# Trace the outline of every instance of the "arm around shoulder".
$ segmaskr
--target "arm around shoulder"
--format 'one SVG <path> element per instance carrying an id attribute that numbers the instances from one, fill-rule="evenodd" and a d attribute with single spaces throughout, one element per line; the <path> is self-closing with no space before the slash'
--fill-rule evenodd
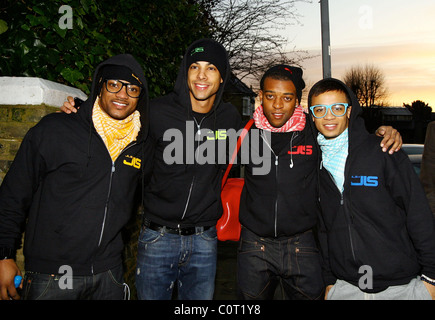
<path id="1" fill-rule="evenodd" d="M 402 143 L 402 138 L 400 134 L 397 130 L 390 126 L 380 126 L 376 131 L 376 135 L 383 138 L 381 142 L 382 151 L 385 152 L 389 149 L 389 154 L 394 154 L 392 153 L 396 152 L 401 149 Z"/>

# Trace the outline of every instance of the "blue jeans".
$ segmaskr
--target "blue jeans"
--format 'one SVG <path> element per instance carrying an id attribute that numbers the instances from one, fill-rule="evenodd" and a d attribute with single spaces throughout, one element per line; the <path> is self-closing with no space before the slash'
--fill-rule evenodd
<path id="1" fill-rule="evenodd" d="M 136 285 L 139 300 L 171 300 L 174 287 L 177 286 L 178 300 L 209 300 L 213 299 L 217 257 L 217 241 L 216 228 L 212 227 L 205 231 L 186 236 L 164 232 L 156 231 L 144 227 L 141 232 L 139 238 L 137 260 Z"/>
<path id="2" fill-rule="evenodd" d="M 312 300 L 322 298 L 324 287 L 321 268 L 321 258 L 312 232 L 310 231 L 288 238 L 262 238 L 242 226 L 241 236 L 237 258 L 237 271 L 238 293 L 238 299 L 257 300 L 273 299 L 277 285 L 281 283 L 286 299 L 299 300 Z"/>
<path id="3" fill-rule="evenodd" d="M 23 283 L 22 299 L 27 300 L 121 300 L 125 298 L 125 289 L 128 288 L 123 279 L 123 268 L 120 266 L 107 271 L 95 275 L 85 276 L 77 276 L 73 275 L 70 283 L 63 281 L 62 275 L 52 274 L 46 274 L 30 272 L 26 272 Z"/>

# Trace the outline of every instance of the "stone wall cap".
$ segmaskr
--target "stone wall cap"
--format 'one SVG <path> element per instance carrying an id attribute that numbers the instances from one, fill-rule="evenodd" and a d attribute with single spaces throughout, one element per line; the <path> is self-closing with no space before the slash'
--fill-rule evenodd
<path id="1" fill-rule="evenodd" d="M 61 107 L 68 96 L 78 97 L 85 101 L 87 97 L 81 90 L 48 80 L 35 77 L 0 77 L 0 105 L 38 105 L 43 104 L 56 107 Z"/>

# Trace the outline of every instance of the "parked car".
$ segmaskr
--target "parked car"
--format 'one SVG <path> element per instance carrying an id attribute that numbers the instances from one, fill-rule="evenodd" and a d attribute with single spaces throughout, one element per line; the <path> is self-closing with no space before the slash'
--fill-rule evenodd
<path id="1" fill-rule="evenodd" d="M 417 174 L 420 175 L 420 169 L 422 158 L 424 146 L 424 144 L 404 144 L 403 143 L 402 148 L 408 156 L 412 163 Z"/>

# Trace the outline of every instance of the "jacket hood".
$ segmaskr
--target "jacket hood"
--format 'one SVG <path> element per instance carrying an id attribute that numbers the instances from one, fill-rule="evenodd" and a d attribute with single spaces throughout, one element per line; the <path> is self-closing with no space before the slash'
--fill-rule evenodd
<path id="1" fill-rule="evenodd" d="M 364 120 L 362 116 L 362 109 L 354 92 L 345 84 L 341 81 L 337 79 L 333 78 L 325 78 L 325 79 L 318 81 L 311 89 L 308 96 L 308 105 L 311 107 L 312 93 L 318 85 L 319 86 L 325 82 L 334 82 L 338 84 L 346 91 L 348 96 L 350 99 L 351 113 L 348 130 L 349 134 L 349 151 L 359 145 L 369 134 L 365 126 Z"/>
<path id="2" fill-rule="evenodd" d="M 197 52 L 195 50 L 202 46 L 209 46 L 215 49 L 211 58 L 220 60 L 218 64 L 226 69 L 223 71 L 218 69 L 223 80 L 216 94 L 216 98 L 212 110 L 214 110 L 221 102 L 225 86 L 228 81 L 230 73 L 230 66 L 227 52 L 221 44 L 212 39 L 201 39 L 194 42 L 188 47 L 182 60 L 174 87 L 174 91 L 177 96 L 176 100 L 190 112 L 192 109 L 187 79 L 188 67 L 189 69 L 192 59 L 192 52 Z M 194 60 L 197 61 L 207 61 L 213 64 L 213 61 L 204 57 L 208 54 L 200 54 L 201 60 Z"/>
<path id="3" fill-rule="evenodd" d="M 101 89 L 102 81 L 104 80 L 101 75 L 103 67 L 110 65 L 128 67 L 139 79 L 143 87 L 136 109 L 140 112 L 141 126 L 141 130 L 138 137 L 144 138 L 147 136 L 149 127 L 149 96 L 147 82 L 142 68 L 133 56 L 129 54 L 121 54 L 112 57 L 99 64 L 94 72 L 92 85 L 90 94 L 88 98 L 81 106 L 79 110 L 81 114 L 85 116 L 88 121 L 91 121 L 93 105 Z"/>

